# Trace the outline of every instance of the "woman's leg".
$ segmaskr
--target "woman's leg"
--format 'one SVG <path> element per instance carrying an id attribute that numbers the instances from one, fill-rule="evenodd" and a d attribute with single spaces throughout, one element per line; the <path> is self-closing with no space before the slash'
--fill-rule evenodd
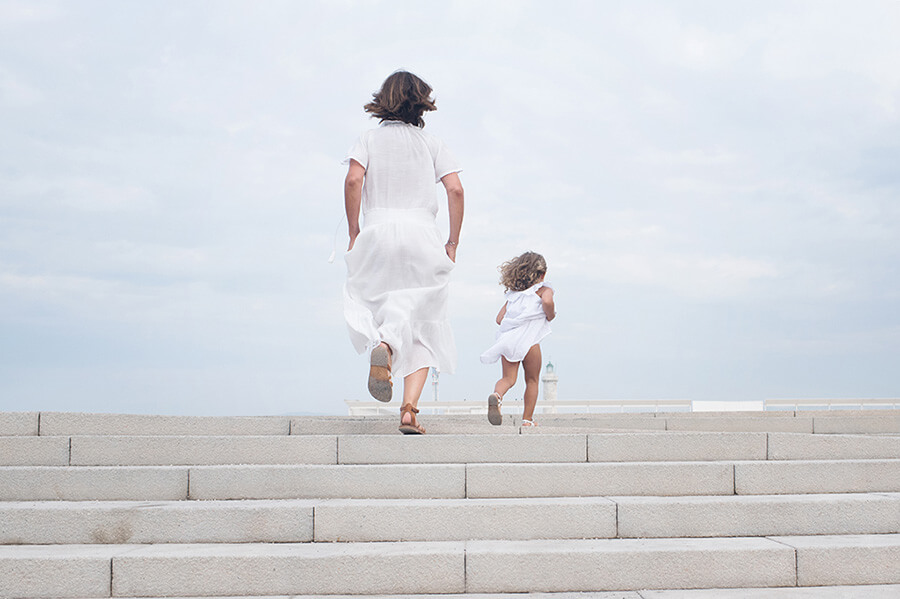
<path id="1" fill-rule="evenodd" d="M 404 377 L 403 401 L 402 404 L 411 404 L 416 407 L 427 379 L 429 368 L 425 367 L 418 370 Z M 400 424 L 414 424 L 415 422 L 413 413 L 408 412 L 404 412 Z"/>
<path id="2" fill-rule="evenodd" d="M 511 362 L 501 355 L 502 372 L 501 377 L 495 385 L 494 392 L 502 398 L 508 390 L 516 384 L 519 362 Z"/>
<path id="3" fill-rule="evenodd" d="M 523 419 L 532 420 L 538 396 L 542 358 L 541 352 L 539 344 L 535 344 L 528 352 L 522 361 L 526 386 L 524 397 L 524 408 Z"/>

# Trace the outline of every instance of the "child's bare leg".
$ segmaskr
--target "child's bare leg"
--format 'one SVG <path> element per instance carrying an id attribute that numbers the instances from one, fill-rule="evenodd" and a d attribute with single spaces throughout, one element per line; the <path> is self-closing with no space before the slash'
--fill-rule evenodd
<path id="1" fill-rule="evenodd" d="M 526 386 L 524 396 L 524 406 L 523 419 L 528 420 L 532 420 L 538 396 L 542 358 L 540 344 L 535 344 L 527 353 L 522 362 Z"/>
<path id="2" fill-rule="evenodd" d="M 494 392 L 496 393 L 502 398 L 509 389 L 516 384 L 519 362 L 511 362 L 501 355 L 502 373 L 501 377 L 495 385 Z"/>
<path id="3" fill-rule="evenodd" d="M 418 370 L 404 377 L 403 398 L 402 404 L 411 404 L 416 407 L 427 379 L 429 369 L 426 367 Z M 414 416 L 411 413 L 407 412 L 403 414 L 401 424 L 412 424 Z"/>

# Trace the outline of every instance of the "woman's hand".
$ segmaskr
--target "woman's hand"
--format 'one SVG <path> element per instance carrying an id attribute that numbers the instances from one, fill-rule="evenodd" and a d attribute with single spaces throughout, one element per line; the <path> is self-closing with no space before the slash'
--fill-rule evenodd
<path id="1" fill-rule="evenodd" d="M 445 243 L 445 250 L 447 254 L 451 261 L 455 263 L 456 261 L 457 244 L 449 242 Z"/>

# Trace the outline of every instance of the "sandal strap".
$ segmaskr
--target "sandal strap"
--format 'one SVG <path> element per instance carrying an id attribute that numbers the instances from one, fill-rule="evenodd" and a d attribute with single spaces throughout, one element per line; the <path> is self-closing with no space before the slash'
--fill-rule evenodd
<path id="1" fill-rule="evenodd" d="M 374 365 L 370 365 L 370 375 L 380 380 L 391 380 L 391 371 L 389 367 L 380 366 Z"/>
<path id="2" fill-rule="evenodd" d="M 412 404 L 409 403 L 405 404 L 401 407 L 401 413 L 404 412 L 411 412 L 415 414 L 419 414 L 419 410 L 415 408 Z"/>

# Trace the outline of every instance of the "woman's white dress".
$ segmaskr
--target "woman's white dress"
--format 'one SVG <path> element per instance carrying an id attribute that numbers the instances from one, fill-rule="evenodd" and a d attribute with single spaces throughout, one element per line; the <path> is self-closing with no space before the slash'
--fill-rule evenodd
<path id="1" fill-rule="evenodd" d="M 352 343 L 359 353 L 367 352 L 383 341 L 392 348 L 392 370 L 395 377 L 404 377 L 424 367 L 433 367 L 452 374 L 456 365 L 456 347 L 447 316 L 448 284 L 454 264 L 445 252 L 442 236 L 436 224 L 437 202 L 436 184 L 446 175 L 461 170 L 441 140 L 412 125 L 388 120 L 377 128 L 364 133 L 349 151 L 344 163 L 354 160 L 366 168 L 361 207 L 363 223 L 353 248 L 345 254 L 347 277 L 344 289 L 344 313 Z"/>
<path id="2" fill-rule="evenodd" d="M 537 292 L 541 287 L 553 288 L 547 282 L 540 282 L 523 291 L 507 291 L 505 295 L 506 299 L 506 311 L 497 333 L 495 343 L 482 354 L 480 358 L 483 363 L 494 363 L 502 356 L 511 362 L 518 362 L 523 359 L 532 346 L 538 343 L 552 331 L 543 309 L 541 299 Z"/>

